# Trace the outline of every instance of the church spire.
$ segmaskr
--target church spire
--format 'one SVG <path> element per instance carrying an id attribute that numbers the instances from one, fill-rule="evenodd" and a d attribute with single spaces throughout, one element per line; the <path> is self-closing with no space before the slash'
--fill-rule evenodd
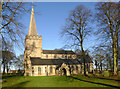
<path id="1" fill-rule="evenodd" d="M 29 31 L 28 35 L 31 36 L 38 36 L 37 31 L 35 20 L 34 14 L 33 5 L 32 5 L 31 18 L 30 20 Z"/>

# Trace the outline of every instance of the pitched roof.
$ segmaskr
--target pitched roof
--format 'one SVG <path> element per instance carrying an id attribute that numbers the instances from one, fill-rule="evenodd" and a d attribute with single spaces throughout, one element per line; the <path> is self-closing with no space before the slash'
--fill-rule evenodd
<path id="1" fill-rule="evenodd" d="M 62 65 L 60 64 L 64 63 L 68 65 L 75 65 L 83 63 L 81 60 L 75 59 L 42 59 L 38 57 L 32 57 L 30 58 L 32 65 Z M 92 61 L 86 61 L 86 63 L 90 63 Z"/>
<path id="2" fill-rule="evenodd" d="M 43 50 L 43 54 L 76 54 L 71 50 Z"/>
<path id="3" fill-rule="evenodd" d="M 38 36 L 37 31 L 35 20 L 34 14 L 33 5 L 32 7 L 31 16 L 29 28 L 29 31 L 28 35 L 31 36 Z"/>
<path id="4" fill-rule="evenodd" d="M 62 65 L 60 64 L 64 63 L 68 65 L 72 65 L 79 64 L 81 63 L 76 59 L 43 59 L 34 57 L 35 58 L 31 57 L 33 58 L 30 58 L 32 65 Z"/>

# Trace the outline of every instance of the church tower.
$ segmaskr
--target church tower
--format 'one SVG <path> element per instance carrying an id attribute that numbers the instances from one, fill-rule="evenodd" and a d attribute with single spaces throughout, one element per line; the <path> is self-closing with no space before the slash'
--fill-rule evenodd
<path id="1" fill-rule="evenodd" d="M 31 16 L 29 28 L 29 32 L 27 36 L 26 34 L 25 40 L 25 44 L 24 59 L 24 68 L 25 72 L 24 75 L 27 76 L 32 76 L 32 67 L 30 59 L 32 57 L 41 57 L 42 55 L 42 36 L 39 37 L 37 31 L 35 20 L 33 6 L 32 7 Z"/>
<path id="2" fill-rule="evenodd" d="M 31 16 L 29 28 L 29 32 L 27 36 L 26 34 L 25 43 L 25 50 L 26 56 L 33 57 L 41 57 L 42 53 L 41 55 L 42 51 L 42 36 L 39 37 L 37 31 L 35 20 L 33 6 L 32 7 Z"/>

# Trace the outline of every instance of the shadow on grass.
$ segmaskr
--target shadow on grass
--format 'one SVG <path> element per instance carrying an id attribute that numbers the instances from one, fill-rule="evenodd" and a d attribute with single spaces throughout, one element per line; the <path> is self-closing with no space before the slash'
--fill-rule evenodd
<path id="1" fill-rule="evenodd" d="M 21 82 L 17 84 L 15 84 L 9 87 L 25 87 L 23 86 L 27 83 L 31 81 L 23 81 L 25 82 Z"/>
<path id="2" fill-rule="evenodd" d="M 31 81 L 23 81 L 25 82 L 21 82 L 17 84 L 11 85 L 13 86 L 6 87 L 2 87 L 2 89 L 28 89 L 30 88 L 25 88 L 24 85 L 29 82 Z M 31 89 L 32 89 L 32 88 L 31 87 Z"/>
<path id="3" fill-rule="evenodd" d="M 91 78 L 95 78 L 108 80 L 112 80 L 120 82 L 120 78 L 119 77 L 115 77 L 118 79 L 110 79 L 110 77 L 108 78 L 95 76 L 87 76 L 85 77 Z"/>
<path id="4" fill-rule="evenodd" d="M 120 80 L 118 79 L 112 79 L 106 78 L 96 77 L 96 78 L 108 80 L 112 80 L 120 82 Z"/>
<path id="5" fill-rule="evenodd" d="M 14 75 L 2 75 L 2 79 L 5 79 L 16 76 Z"/>
<path id="6" fill-rule="evenodd" d="M 2 75 L 2 79 L 5 79 L 18 76 L 23 76 L 21 75 Z"/>
<path id="7" fill-rule="evenodd" d="M 82 81 L 90 83 L 97 84 L 109 87 L 118 88 L 120 88 L 119 86 L 110 85 L 102 83 L 99 83 L 91 81 L 85 80 L 71 76 L 68 76 L 68 77 Z"/>

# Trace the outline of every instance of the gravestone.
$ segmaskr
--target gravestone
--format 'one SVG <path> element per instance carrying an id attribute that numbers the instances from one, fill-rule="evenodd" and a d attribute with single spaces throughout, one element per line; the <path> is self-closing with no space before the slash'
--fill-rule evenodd
<path id="1" fill-rule="evenodd" d="M 109 77 L 109 71 L 104 71 L 103 74 L 104 77 Z"/>

